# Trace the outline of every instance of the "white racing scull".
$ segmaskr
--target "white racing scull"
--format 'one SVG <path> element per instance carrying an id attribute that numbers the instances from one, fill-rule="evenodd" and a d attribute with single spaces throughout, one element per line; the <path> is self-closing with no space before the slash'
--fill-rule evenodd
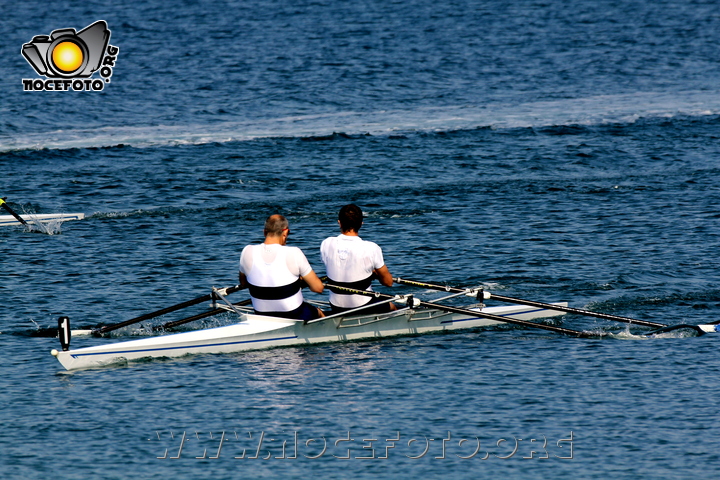
<path id="1" fill-rule="evenodd" d="M 548 309 L 516 305 L 489 307 L 478 307 L 468 310 L 468 314 L 454 313 L 432 308 L 432 303 L 426 303 L 428 308 L 420 309 L 407 307 L 381 315 L 362 315 L 361 311 L 353 315 L 336 315 L 308 322 L 247 313 L 241 314 L 239 323 L 226 326 L 107 344 L 77 349 L 51 352 L 67 370 L 90 368 L 155 357 L 177 357 L 192 354 L 218 354 L 277 347 L 405 335 L 497 325 L 502 322 L 487 317 L 501 317 L 511 321 L 523 321 L 560 315 L 565 313 Z M 69 324 L 59 332 L 69 344 Z M 560 307 L 568 303 L 558 303 Z M 402 297 L 393 297 L 401 301 Z"/>
<path id="2" fill-rule="evenodd" d="M 367 295 L 382 299 L 374 304 L 393 302 L 406 307 L 383 314 L 371 314 L 364 312 L 371 304 L 349 311 L 310 321 L 295 320 L 255 314 L 247 305 L 249 300 L 232 304 L 224 296 L 241 289 L 240 285 L 220 290 L 213 288 L 213 293 L 122 322 L 90 330 L 71 331 L 68 317 L 59 318 L 59 335 L 62 351 L 55 350 L 51 352 L 67 370 L 99 367 L 152 357 L 177 357 L 186 355 L 207 353 L 218 354 L 287 346 L 376 338 L 492 326 L 504 323 L 545 330 L 580 338 L 601 338 L 604 334 L 576 330 L 546 323 L 528 322 L 534 319 L 558 316 L 570 313 L 656 328 L 643 336 L 654 337 L 679 329 L 690 329 L 701 335 L 720 331 L 720 321 L 705 325 L 671 325 L 568 307 L 567 302 L 545 303 L 492 294 L 479 288 L 465 289 L 397 278 L 395 282 L 454 293 L 432 301 L 419 301 L 411 295 L 390 295 L 325 284 L 330 288 L 353 294 Z M 231 325 L 188 332 L 155 336 L 136 340 L 112 343 L 73 350 L 69 348 L 71 334 L 102 334 L 202 302 L 213 300 L 213 310 L 154 328 L 170 328 L 226 311 L 238 314 L 239 322 Z M 494 299 L 514 303 L 506 306 L 487 307 L 481 303 L 464 308 L 438 303 L 444 300 L 463 295 L 473 297 L 480 301 Z M 216 300 L 222 300 L 225 305 L 218 305 Z"/>
<path id="3" fill-rule="evenodd" d="M 38 222 L 42 223 L 61 222 L 73 220 L 81 220 L 85 217 L 85 213 L 70 213 L 66 214 L 25 214 L 19 215 L 25 222 L 29 223 Z M 0 226 L 8 226 L 21 225 L 21 222 L 15 217 L 11 215 L 0 215 Z"/>
<path id="4" fill-rule="evenodd" d="M 59 222 L 71 220 L 79 220 L 84 218 L 84 213 L 56 214 L 28 214 L 20 215 L 13 210 L 8 204 L 5 196 L 0 199 L 0 207 L 7 211 L 11 215 L 0 215 L 0 226 L 24 225 L 28 226 L 29 222 L 38 224 L 39 223 L 44 223 Z"/>

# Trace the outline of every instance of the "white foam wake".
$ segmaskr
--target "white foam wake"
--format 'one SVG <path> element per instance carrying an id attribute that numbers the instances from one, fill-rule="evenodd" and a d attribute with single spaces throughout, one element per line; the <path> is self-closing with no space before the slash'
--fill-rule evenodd
<path id="1" fill-rule="evenodd" d="M 720 114 L 720 91 L 687 91 L 683 92 L 642 92 L 612 95 L 600 95 L 582 98 L 547 100 L 523 103 L 494 103 L 482 105 L 460 105 L 388 110 L 331 112 L 275 118 L 260 118 L 209 124 L 142 126 L 109 126 L 85 129 L 68 129 L 18 135 L 11 137 L 0 137 L 0 151 L 32 149 L 61 149 L 116 146 L 120 144 L 141 147 L 239 141 L 273 137 L 294 138 L 331 135 L 334 131 L 353 135 L 363 134 L 380 135 L 415 132 L 427 132 L 470 129 L 482 127 L 504 129 L 566 125 L 599 125 L 613 123 L 632 123 L 641 118 L 665 118 L 714 115 Z"/>

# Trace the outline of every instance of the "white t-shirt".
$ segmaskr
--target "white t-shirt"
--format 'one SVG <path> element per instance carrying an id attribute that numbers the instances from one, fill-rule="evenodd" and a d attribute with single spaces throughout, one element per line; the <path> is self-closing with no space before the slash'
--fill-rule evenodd
<path id="1" fill-rule="evenodd" d="M 299 277 L 309 274 L 312 269 L 302 251 L 297 247 L 285 246 L 278 244 L 247 245 L 243 250 L 240 257 L 240 270 L 247 278 L 248 283 L 257 287 L 281 287 L 289 285 L 297 281 Z M 270 312 L 290 311 L 300 306 L 303 301 L 302 291 L 297 292 L 287 298 L 271 299 L 252 298 L 253 306 L 257 311 Z"/>
<path id="2" fill-rule="evenodd" d="M 333 281 L 347 283 L 363 280 L 372 275 L 374 270 L 385 266 L 381 248 L 373 242 L 363 240 L 358 236 L 350 236 L 342 234 L 335 237 L 330 237 L 324 240 L 321 245 L 321 256 L 326 268 L 327 276 Z M 360 295 L 350 295 L 338 294 L 330 292 L 330 302 L 338 307 L 351 308 L 361 306 L 369 302 L 372 298 Z M 366 289 L 372 291 L 371 286 Z"/>

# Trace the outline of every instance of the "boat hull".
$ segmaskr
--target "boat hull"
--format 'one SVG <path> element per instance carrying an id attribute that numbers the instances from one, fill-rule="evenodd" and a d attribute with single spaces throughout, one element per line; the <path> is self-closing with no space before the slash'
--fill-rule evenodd
<path id="1" fill-rule="evenodd" d="M 91 368 L 154 357 L 177 357 L 191 354 L 228 353 L 277 347 L 376 338 L 497 325 L 501 322 L 479 317 L 433 310 L 413 310 L 407 308 L 387 314 L 332 318 L 307 324 L 295 320 L 249 314 L 242 315 L 240 322 L 233 325 L 107 344 L 73 350 L 52 352 L 67 370 Z M 519 320 L 527 320 L 562 315 L 562 312 L 518 305 L 496 307 L 484 307 L 482 312 Z M 564 306 L 568 303 L 557 303 Z"/>
<path id="2" fill-rule="evenodd" d="M 73 220 L 81 220 L 85 217 L 85 213 L 72 213 L 68 214 L 24 214 L 19 216 L 28 223 L 39 222 L 44 223 L 68 221 Z M 5 226 L 22 225 L 13 215 L 0 215 L 0 226 Z"/>

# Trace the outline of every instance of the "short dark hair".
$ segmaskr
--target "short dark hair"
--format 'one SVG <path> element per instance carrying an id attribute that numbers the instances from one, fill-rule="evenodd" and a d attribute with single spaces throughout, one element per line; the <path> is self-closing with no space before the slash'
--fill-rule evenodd
<path id="1" fill-rule="evenodd" d="M 341 229 L 344 232 L 352 230 L 358 232 L 362 225 L 363 221 L 363 214 L 361 208 L 354 204 L 351 204 L 341 207 L 338 217 Z"/>
<path id="2" fill-rule="evenodd" d="M 276 236 L 280 236 L 282 233 L 282 231 L 288 228 L 289 224 L 286 218 L 283 215 L 277 214 L 269 216 L 265 223 L 264 230 L 265 236 L 271 235 Z"/>

